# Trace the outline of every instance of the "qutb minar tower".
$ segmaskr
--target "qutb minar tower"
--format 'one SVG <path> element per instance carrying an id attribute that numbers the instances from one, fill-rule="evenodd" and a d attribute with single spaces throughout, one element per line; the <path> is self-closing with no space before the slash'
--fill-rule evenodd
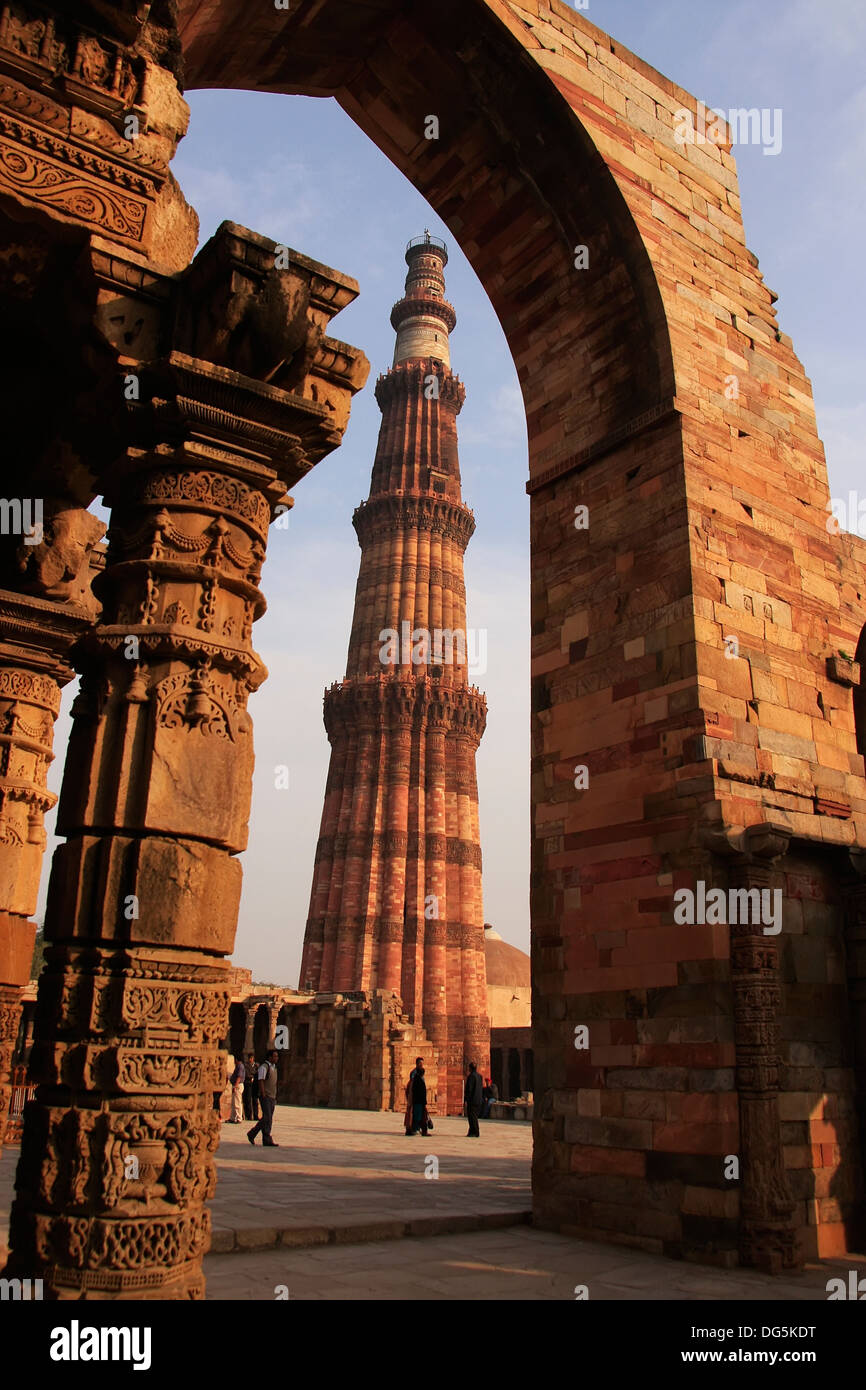
<path id="1" fill-rule="evenodd" d="M 325 693 L 324 716 L 331 754 L 300 977 L 302 988 L 334 992 L 396 990 L 411 1021 L 424 1028 L 439 1060 L 439 1103 L 459 1112 L 465 1066 L 472 1059 L 483 1074 L 490 1068 L 476 759 L 486 720 L 486 700 L 469 679 L 463 556 L 474 529 L 474 516 L 462 501 L 456 423 L 466 392 L 450 368 L 449 339 L 457 315 L 445 298 L 446 245 L 427 234 L 408 244 L 405 295 L 392 309 L 391 322 L 397 333 L 393 367 L 377 381 L 376 398 L 383 414 L 368 499 L 354 513 L 353 522 L 362 551 L 345 679 Z"/>

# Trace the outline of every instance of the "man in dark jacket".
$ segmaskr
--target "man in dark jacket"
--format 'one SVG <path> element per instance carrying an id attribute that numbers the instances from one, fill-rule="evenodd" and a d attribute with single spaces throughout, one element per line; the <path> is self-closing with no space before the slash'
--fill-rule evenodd
<path id="1" fill-rule="evenodd" d="M 258 1092 L 257 1069 L 254 1054 L 250 1053 L 247 1058 L 243 1100 L 244 1110 L 244 1118 L 250 1121 L 257 1121 L 259 1117 L 258 1112 Z"/>
<path id="2" fill-rule="evenodd" d="M 469 1126 L 467 1137 L 480 1137 L 479 1116 L 483 1100 L 483 1084 L 481 1076 L 477 1073 L 476 1062 L 470 1062 L 464 1090 L 464 1100 Z"/>
<path id="3" fill-rule="evenodd" d="M 267 1060 L 258 1068 L 258 1092 L 262 1113 L 262 1117 L 248 1133 L 247 1137 L 250 1143 L 254 1145 L 256 1135 L 261 1131 L 263 1146 L 280 1146 L 273 1140 L 271 1132 L 276 1102 L 278 1078 L 278 1052 L 273 1048 L 267 1055 Z"/>

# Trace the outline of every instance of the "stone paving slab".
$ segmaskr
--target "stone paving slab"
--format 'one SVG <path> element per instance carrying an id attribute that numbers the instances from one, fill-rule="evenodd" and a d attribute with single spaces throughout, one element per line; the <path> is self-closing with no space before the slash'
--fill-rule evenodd
<path id="1" fill-rule="evenodd" d="M 866 1267 L 862 1258 L 809 1265 L 803 1275 L 777 1278 L 750 1271 L 715 1269 L 544 1232 L 523 1226 L 504 1231 L 382 1242 L 351 1248 L 330 1247 L 303 1251 L 273 1250 L 253 1255 L 209 1256 L 204 1260 L 208 1300 L 275 1300 L 277 1287 L 286 1286 L 290 1300 L 539 1300 L 574 1301 L 576 1285 L 587 1285 L 589 1300 L 702 1302 L 720 1300 L 765 1303 L 827 1301 L 826 1280 L 853 1267 Z"/>

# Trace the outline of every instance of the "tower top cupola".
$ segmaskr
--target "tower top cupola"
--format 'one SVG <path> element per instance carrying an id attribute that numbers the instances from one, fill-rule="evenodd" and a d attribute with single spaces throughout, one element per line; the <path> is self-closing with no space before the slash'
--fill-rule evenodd
<path id="1" fill-rule="evenodd" d="M 457 322 L 454 308 L 445 298 L 444 267 L 448 260 L 447 245 L 426 231 L 423 236 L 412 239 L 407 245 L 405 256 L 408 267 L 404 297 L 393 306 L 390 321 L 397 334 L 393 366 L 412 360 L 436 359 L 450 369 L 449 335 Z"/>

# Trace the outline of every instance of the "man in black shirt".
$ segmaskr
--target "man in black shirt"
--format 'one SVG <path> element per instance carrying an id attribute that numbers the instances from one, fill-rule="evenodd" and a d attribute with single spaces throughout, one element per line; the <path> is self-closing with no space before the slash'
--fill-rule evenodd
<path id="1" fill-rule="evenodd" d="M 480 1137 L 479 1116 L 483 1100 L 483 1085 L 481 1076 L 477 1073 L 476 1062 L 470 1062 L 464 1090 L 464 1100 L 469 1126 L 467 1137 Z"/>

